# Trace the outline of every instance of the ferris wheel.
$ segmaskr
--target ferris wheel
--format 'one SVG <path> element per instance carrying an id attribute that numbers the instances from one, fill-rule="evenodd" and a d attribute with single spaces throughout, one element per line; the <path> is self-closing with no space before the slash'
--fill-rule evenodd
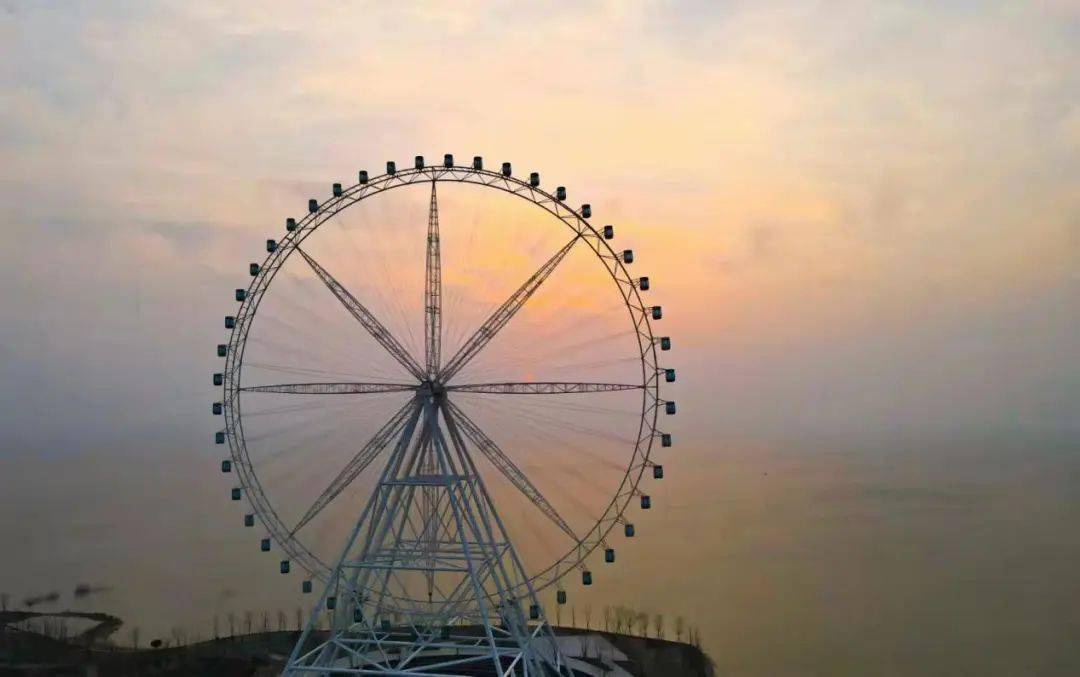
<path id="1" fill-rule="evenodd" d="M 260 531 L 260 550 L 280 550 L 280 573 L 303 572 L 302 592 L 323 591 L 319 604 L 330 611 L 347 596 L 355 619 L 424 617 L 428 626 L 479 604 L 488 616 L 510 600 L 527 600 L 531 620 L 544 617 L 536 593 L 554 587 L 556 604 L 566 604 L 568 582 L 592 585 L 591 557 L 614 564 L 617 539 L 636 537 L 634 515 L 653 506 L 649 485 L 664 476 L 659 451 L 672 445 L 672 436 L 658 424 L 677 410 L 660 388 L 675 381 L 675 370 L 658 363 L 672 340 L 652 333 L 663 309 L 644 300 L 651 280 L 630 274 L 634 251 L 613 248 L 614 226 L 593 227 L 591 205 L 569 206 L 565 188 L 542 189 L 537 172 L 518 179 L 507 162 L 497 171 L 485 169 L 480 156 L 464 167 L 445 154 L 442 164 L 428 165 L 419 155 L 410 169 L 390 163 L 379 177 L 360 170 L 355 185 L 334 184 L 329 200 L 310 199 L 305 217 L 287 219 L 283 236 L 265 241 L 265 258 L 249 264 L 250 284 L 234 292 L 240 308 L 224 319 L 230 338 L 216 348 L 225 366 L 212 380 L 222 393 L 211 409 L 225 420 L 214 441 L 230 450 L 220 469 L 237 477 L 230 497 L 251 507 L 242 524 Z"/>

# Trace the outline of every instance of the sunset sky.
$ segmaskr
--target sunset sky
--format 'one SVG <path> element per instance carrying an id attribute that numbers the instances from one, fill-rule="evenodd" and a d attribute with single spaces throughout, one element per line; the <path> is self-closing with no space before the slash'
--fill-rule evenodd
<path id="1" fill-rule="evenodd" d="M 388 159 L 408 167 L 416 154 L 513 162 L 516 175 L 538 170 L 546 187 L 567 185 L 573 205 L 585 202 L 636 252 L 635 272 L 650 275 L 680 374 L 678 432 L 695 464 L 732 481 L 708 455 L 718 440 L 830 439 L 980 438 L 1060 440 L 1075 457 L 1080 424 L 1080 10 L 1071 2 L 605 3 L 315 3 L 222 9 L 185 2 L 27 3 L 3 0 L 0 7 L 0 193 L 5 212 L 0 262 L 0 473 L 6 502 L 19 501 L 22 527 L 0 527 L 0 536 L 29 544 L 34 519 L 44 519 L 60 540 L 70 509 L 48 510 L 69 481 L 56 476 L 114 454 L 137 470 L 99 471 L 86 501 L 114 501 L 107 514 L 120 514 L 124 481 L 156 472 L 139 449 L 157 448 L 188 486 L 223 499 L 208 445 L 209 376 L 234 287 L 247 285 L 246 265 L 289 216 L 301 216 L 308 197 L 324 198 L 335 180 L 351 185 L 359 168 L 379 173 Z M 28 572 L 50 557 L 56 542 L 42 537 L 0 572 L 21 594 L 54 584 Z M 230 520 L 212 542 L 231 543 L 232 512 L 224 500 L 204 512 Z M 135 537 L 114 535 L 113 549 L 139 557 Z M 191 516 L 179 489 L 162 514 Z M 713 625 L 714 645 L 736 628 L 731 619 Z M 103 577 L 109 559 L 102 553 L 88 575 Z M 77 554 L 57 568 L 78 576 Z M 1074 464 L 1068 496 L 1080 496 Z M 222 574 L 216 586 L 241 588 Z M 206 534 L 186 542 L 205 549 Z"/>

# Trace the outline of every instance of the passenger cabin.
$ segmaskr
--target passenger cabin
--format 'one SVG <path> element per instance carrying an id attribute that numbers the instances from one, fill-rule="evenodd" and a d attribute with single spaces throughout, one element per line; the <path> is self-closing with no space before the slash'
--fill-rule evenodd
<path id="1" fill-rule="evenodd" d="M 603 229 L 603 237 L 608 240 L 613 239 L 614 235 L 614 229 L 612 225 L 605 225 Z"/>
<path id="2" fill-rule="evenodd" d="M 566 604 L 567 600 L 567 596 L 565 590 L 557 590 L 557 603 L 561 605 Z"/>
<path id="3" fill-rule="evenodd" d="M 241 498 L 241 490 L 238 486 L 231 489 L 231 500 L 235 501 L 239 501 Z"/>
<path id="4" fill-rule="evenodd" d="M 396 163 L 393 161 L 388 161 L 386 164 L 386 173 L 390 175 L 396 174 Z"/>
<path id="5" fill-rule="evenodd" d="M 566 188 L 563 186 L 558 186 L 556 189 L 556 199 L 560 201 L 565 201 L 567 193 L 566 192 Z"/>
<path id="6" fill-rule="evenodd" d="M 606 548 L 604 554 L 604 559 L 606 563 L 613 563 L 615 560 L 615 550 L 612 548 Z"/>
<path id="7" fill-rule="evenodd" d="M 446 168 L 450 168 L 454 166 L 454 159 L 452 154 L 444 154 L 443 165 Z"/>
<path id="8" fill-rule="evenodd" d="M 592 215 L 591 206 L 590 204 L 583 204 L 581 207 L 581 214 L 583 218 L 591 218 Z"/>
<path id="9" fill-rule="evenodd" d="M 643 291 L 649 290 L 650 286 L 650 281 L 647 276 L 639 277 L 638 284 L 638 288 Z"/>
<path id="10" fill-rule="evenodd" d="M 501 171 L 502 175 L 506 177 L 510 177 L 512 173 L 511 163 L 505 161 L 502 165 Z"/>
<path id="11" fill-rule="evenodd" d="M 227 354 L 228 346 L 225 344 L 219 344 L 217 347 L 217 353 L 218 357 L 225 357 Z"/>
<path id="12" fill-rule="evenodd" d="M 538 172 L 531 172 L 529 178 L 529 182 L 530 186 L 534 187 L 538 187 L 540 184 L 540 178 Z"/>
<path id="13" fill-rule="evenodd" d="M 226 316 L 224 324 L 226 329 L 231 329 L 235 327 L 235 316 Z"/>
<path id="14" fill-rule="evenodd" d="M 592 585 L 592 575 L 591 571 L 586 570 L 582 572 L 582 581 L 583 585 L 588 586 Z"/>
<path id="15" fill-rule="evenodd" d="M 368 170 L 360 170 L 358 173 L 358 182 L 361 184 L 367 184 L 369 179 Z"/>
<path id="16" fill-rule="evenodd" d="M 289 574 L 291 567 L 290 562 L 287 560 L 281 560 L 279 569 L 281 574 Z"/>
<path id="17" fill-rule="evenodd" d="M 482 156 L 474 156 L 472 166 L 474 170 L 483 170 L 483 161 Z"/>
<path id="18" fill-rule="evenodd" d="M 313 588 L 312 581 L 310 580 L 303 580 L 301 588 L 303 594 L 310 594 Z"/>
<path id="19" fill-rule="evenodd" d="M 297 225 L 296 219 L 291 217 L 286 219 L 286 231 L 291 232 L 296 231 Z"/>
<path id="20" fill-rule="evenodd" d="M 334 610 L 336 607 L 336 596 L 328 596 L 326 599 L 326 610 Z"/>
<path id="21" fill-rule="evenodd" d="M 536 620 L 540 618 L 540 608 L 538 604 L 531 604 L 529 612 L 530 619 Z"/>
<path id="22" fill-rule="evenodd" d="M 653 306 L 651 309 L 651 316 L 653 320 L 658 320 L 662 319 L 662 310 L 661 306 Z"/>
<path id="23" fill-rule="evenodd" d="M 676 406 L 674 401 L 667 401 L 665 404 L 665 413 L 668 415 L 674 415 L 676 412 Z"/>
<path id="24" fill-rule="evenodd" d="M 214 437 L 215 443 L 220 445 L 225 443 L 225 432 L 221 431 L 216 432 Z"/>
<path id="25" fill-rule="evenodd" d="M 334 197 L 341 197 L 343 193 L 342 184 L 340 183 L 332 183 L 332 193 Z"/>
<path id="26" fill-rule="evenodd" d="M 640 507 L 643 509 L 651 509 L 651 500 L 650 496 L 646 495 L 642 495 L 640 498 Z"/>
<path id="27" fill-rule="evenodd" d="M 663 470 L 663 465 L 653 465 L 653 475 L 654 479 L 662 479 L 664 475 Z"/>
<path id="28" fill-rule="evenodd" d="M 268 239 L 266 242 L 266 248 L 267 252 L 272 253 L 276 251 L 277 245 L 276 241 L 272 239 Z"/>
<path id="29" fill-rule="evenodd" d="M 671 434 L 667 433 L 661 433 L 661 446 L 666 448 L 672 446 L 672 438 Z"/>
<path id="30" fill-rule="evenodd" d="M 221 471 L 224 473 L 230 473 L 232 469 L 232 465 L 231 460 L 226 459 L 221 461 Z"/>
<path id="31" fill-rule="evenodd" d="M 425 165 L 424 164 L 424 160 L 423 156 L 417 155 L 414 159 L 414 165 L 415 169 L 423 169 Z"/>
<path id="32" fill-rule="evenodd" d="M 622 259 L 625 264 L 632 264 L 634 259 L 633 256 L 633 251 L 628 249 L 623 251 L 622 255 Z"/>
<path id="33" fill-rule="evenodd" d="M 221 386 L 223 383 L 223 373 L 214 373 L 212 380 L 214 386 Z"/>
<path id="34" fill-rule="evenodd" d="M 675 369 L 669 368 L 664 370 L 665 376 L 665 380 L 670 383 L 676 381 L 676 374 Z"/>
<path id="35" fill-rule="evenodd" d="M 662 351 L 667 351 L 671 349 L 671 341 L 670 337 L 660 337 L 660 346 Z"/>
<path id="36" fill-rule="evenodd" d="M 254 514 L 245 514 L 243 522 L 245 527 L 254 527 L 255 523 L 255 518 Z"/>
<path id="37" fill-rule="evenodd" d="M 260 543 L 260 547 L 261 551 L 265 552 L 269 552 L 271 548 L 271 542 L 269 538 L 263 538 Z"/>
<path id="38" fill-rule="evenodd" d="M 212 415 L 222 415 L 223 410 L 223 406 L 221 402 L 214 402 L 212 405 Z"/>
<path id="39" fill-rule="evenodd" d="M 309 213 L 313 213 L 317 212 L 319 207 L 317 199 L 309 199 L 308 203 L 308 207 Z"/>
<path id="40" fill-rule="evenodd" d="M 624 534 L 626 538 L 631 538 L 635 536 L 635 529 L 633 524 L 628 523 L 624 525 Z"/>
<path id="41" fill-rule="evenodd" d="M 249 263 L 249 272 L 250 276 L 254 277 L 258 275 L 260 271 L 260 267 L 258 263 Z"/>
<path id="42" fill-rule="evenodd" d="M 235 289 L 235 300 L 238 302 L 242 302 L 246 299 L 247 293 L 245 289 Z"/>

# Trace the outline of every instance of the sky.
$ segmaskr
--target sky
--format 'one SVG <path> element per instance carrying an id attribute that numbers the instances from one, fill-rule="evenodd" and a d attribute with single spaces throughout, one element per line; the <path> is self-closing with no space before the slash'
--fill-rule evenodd
<path id="1" fill-rule="evenodd" d="M 184 3 L 24 3 L 0 2 L 0 185 L 6 241 L 0 252 L 0 458 L 10 502 L 42 501 L 30 516 L 71 499 L 61 474 L 105 459 L 86 500 L 109 502 L 136 482 L 181 483 L 160 515 L 187 515 L 185 491 L 204 491 L 196 465 L 213 471 L 207 413 L 221 321 L 262 242 L 336 181 L 351 183 L 358 169 L 450 153 L 540 172 L 545 185 L 564 185 L 636 250 L 635 270 L 649 275 L 676 347 L 669 360 L 680 372 L 678 433 L 703 467 L 725 472 L 707 453 L 733 438 L 746 455 L 763 440 L 842 440 L 844 448 L 915 439 L 991 441 L 1020 455 L 1051 448 L 1075 455 L 1080 422 L 1080 86 L 1080 12 L 1069 2 L 742 3 L 738 2 L 510 4 L 319 3 L 262 7 Z M 26 590 L 43 584 L 24 572 L 61 546 L 46 537 L 10 577 Z M 120 551 L 138 553 L 137 539 L 116 542 Z M 137 492 L 145 506 L 153 496 L 144 483 Z M 27 526 L 7 536 L 29 542 Z"/>

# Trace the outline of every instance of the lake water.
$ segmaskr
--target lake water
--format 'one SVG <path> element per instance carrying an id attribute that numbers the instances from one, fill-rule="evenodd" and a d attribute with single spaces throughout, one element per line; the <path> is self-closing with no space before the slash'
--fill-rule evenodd
<path id="1" fill-rule="evenodd" d="M 724 675 L 1057 675 L 1080 673 L 1080 442 L 1005 432 L 992 435 L 894 436 L 876 439 L 685 439 L 665 463 L 667 477 L 654 495 L 655 509 L 635 516 L 639 538 L 620 542 L 617 564 L 592 563 L 598 581 L 587 593 L 574 583 L 561 622 L 601 624 L 604 606 L 624 605 L 664 616 L 669 637 L 678 615 L 699 629 L 703 644 Z M 258 552 L 257 534 L 244 530 L 213 457 L 156 439 L 140 439 L 96 453 L 7 453 L 0 457 L 0 535 L 6 545 L 0 565 L 0 589 L 16 599 L 56 589 L 63 595 L 58 606 L 115 613 L 127 622 L 116 639 L 130 642 L 130 628 L 138 625 L 143 643 L 183 626 L 191 636 L 212 634 L 214 615 L 223 630 L 230 612 L 239 620 L 250 609 L 259 625 L 264 609 L 274 625 L 278 609 L 290 618 L 311 600 L 298 594 L 300 576 L 279 576 L 276 556 Z M 112 588 L 77 600 L 70 593 L 81 582 Z"/>

